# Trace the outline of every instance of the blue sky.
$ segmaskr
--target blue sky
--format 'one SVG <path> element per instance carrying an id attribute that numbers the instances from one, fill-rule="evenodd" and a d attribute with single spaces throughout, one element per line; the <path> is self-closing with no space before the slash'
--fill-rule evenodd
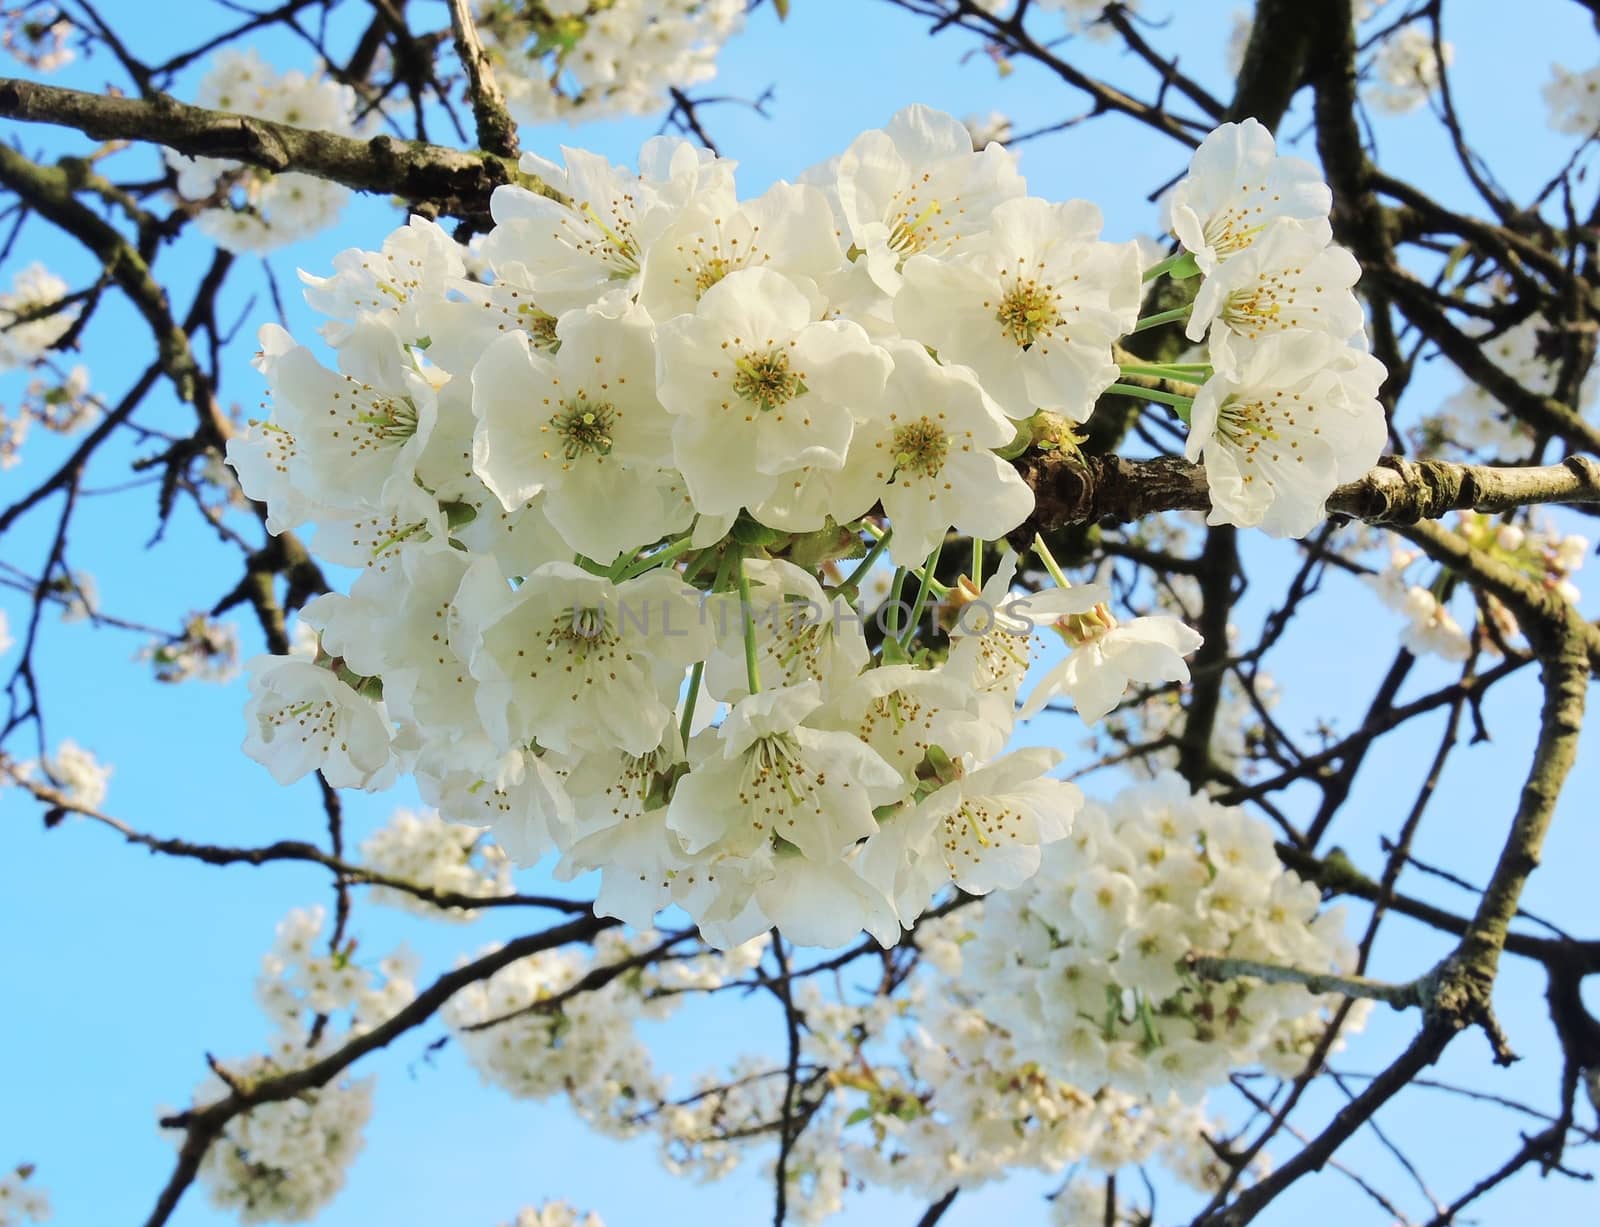
<path id="1" fill-rule="evenodd" d="M 154 1124 L 158 1106 L 181 1103 L 204 1072 L 203 1055 L 245 1056 L 266 1036 L 250 996 L 258 959 L 288 908 L 327 900 L 326 875 L 291 866 L 218 870 L 150 856 L 81 821 L 45 833 L 34 804 L 0 797 L 0 865 L 12 870 L 0 909 L 0 1165 L 33 1160 L 64 1227 L 143 1221 L 173 1161 Z M 377 1056 L 378 1109 L 344 1193 L 317 1221 L 330 1227 L 494 1225 L 523 1205 L 561 1196 L 621 1227 L 648 1222 L 765 1222 L 770 1195 L 755 1166 L 708 1188 L 667 1176 L 647 1141 L 619 1144 L 588 1133 L 560 1104 L 523 1105 L 479 1084 L 453 1046 L 424 1062 L 431 1026 Z M 751 194 L 828 156 L 911 101 L 961 113 L 1003 110 L 1024 130 L 1075 114 L 1081 101 L 1026 64 L 1006 80 L 959 34 L 930 39 L 916 18 L 869 0 L 796 0 L 783 27 L 767 6 L 726 50 L 714 90 L 751 98 L 776 85 L 768 120 L 736 105 L 708 108 L 704 118 Z M 241 754 L 243 687 L 154 686 L 125 632 L 48 623 L 41 652 L 51 742 L 71 736 L 116 766 L 106 809 L 144 830 L 239 845 L 320 834 L 322 813 L 311 784 L 281 789 Z M 1540 0 L 1508 22 L 1501 5 L 1452 5 L 1460 111 L 1480 150 L 1515 194 L 1544 183 L 1568 149 L 1546 129 L 1538 92 L 1554 50 L 1575 70 L 1595 61 L 1595 32 L 1575 3 Z M 163 625 L 211 603 L 233 582 L 234 555 L 184 512 L 151 549 L 154 491 L 84 499 L 71 539 L 73 565 L 94 573 L 107 611 Z M 1274 655 L 1282 724 L 1300 734 L 1331 713 L 1351 729 L 1393 653 L 1397 623 L 1359 586 L 1336 576 Z M 1484 709 L 1493 742 L 1461 750 L 1415 852 L 1478 882 L 1487 877 L 1531 747 L 1538 687 L 1527 672 L 1496 690 Z M 1036 195 L 1095 199 L 1114 239 L 1156 230 L 1146 195 L 1183 165 L 1177 149 L 1113 116 L 1025 146 L 1022 166 Z M 1447 1198 L 1508 1153 L 1517 1139 L 1507 1118 L 1419 1089 L 1381 1118 Z M 1435 1074 L 1549 1105 L 1557 1070 L 1538 973 L 1509 960 L 1495 1004 L 1524 1062 L 1492 1073 L 1480 1036 L 1462 1037 Z M 1600 846 L 1591 813 L 1598 775 L 1591 730 L 1526 905 L 1582 933 L 1594 931 L 1591 881 Z M 1379 842 L 1420 782 L 1440 726 L 1437 716 L 1378 746 L 1341 820 L 1338 840 L 1363 867 L 1381 866 Z M 462 930 L 364 906 L 353 927 L 369 953 L 408 941 L 435 974 L 480 945 L 523 931 L 537 918 L 499 915 Z M 717 1004 L 661 1029 L 662 1065 L 686 1071 L 780 1036 L 772 1010 Z M 1464 208 L 1472 204 L 1437 126 L 1425 113 L 1379 123 L 1380 153 L 1390 165 Z M 295 333 L 310 336 L 310 316 L 293 295 L 295 266 L 321 271 L 342 246 L 375 246 L 399 214 L 370 198 L 350 207 L 340 228 L 273 257 Z M 1523 1177 L 1481 1205 L 1483 1223 L 1574 1222 L 1594 1217 L 1597 1198 L 1581 1185 Z M 248 258 L 223 301 L 223 319 L 247 318 L 224 371 L 223 398 L 252 412 L 262 392 L 247 362 L 256 325 L 273 317 L 258 263 Z M 1147 0 L 1147 9 L 1175 11 L 1159 45 L 1182 47 L 1184 68 L 1217 83 L 1232 3 Z M 119 396 L 147 352 L 141 322 L 112 301 L 87 332 L 82 353 L 103 396 Z M 1380 1223 L 1376 1209 L 1335 1176 L 1300 1184 L 1265 1221 Z M 1027 1177 L 959 1199 L 945 1223 L 1043 1222 L 1043 1179 Z M 642 120 L 524 133 L 524 146 L 554 157 L 558 143 L 581 144 L 627 162 L 656 123 Z M 1434 934 L 1395 919 L 1378 948 L 1374 975 L 1413 976 L 1448 948 Z M 1246 627 L 1270 608 L 1294 547 L 1251 539 L 1247 548 L 1256 579 L 1238 615 Z M 1375 1072 L 1412 1032 L 1415 1019 L 1377 1013 L 1340 1064 Z M 93 266 L 44 226 L 31 226 L 0 281 L 34 258 L 80 280 Z M 177 49 L 145 4 L 116 0 L 100 7 L 146 59 Z M 1367 1133 L 1340 1156 L 1416 1208 L 1416 1194 Z M 914 1223 L 921 1203 L 873 1193 L 850 1198 L 842 1224 Z M 207 255 L 201 244 L 164 252 L 158 269 L 182 312 Z M 35 432 L 20 467 L 0 474 L 0 497 L 10 498 L 52 467 L 63 450 Z M 3 546 L 8 561 L 36 566 L 54 525 L 54 504 L 27 519 Z M 352 844 L 414 794 L 402 787 L 384 797 L 348 797 Z M 1105 45 L 1082 44 L 1085 63 L 1123 82 L 1149 77 Z M 119 78 L 103 55 L 53 78 L 89 90 Z M 119 445 L 91 472 L 91 487 L 116 484 L 139 449 Z M 275 36 L 256 44 L 272 64 L 309 67 L 304 46 Z M 36 128 L 7 132 L 30 150 L 81 150 L 85 144 Z M 192 1190 L 173 1221 L 183 1227 L 229 1222 Z M 1420 402 L 1449 394 L 1452 374 L 1424 367 L 1412 395 Z M 233 18 L 184 5 L 185 40 Z M 1409 890 L 1460 910 L 1471 898 L 1417 877 Z M 187 426 L 163 386 L 140 418 Z M 1082 730 L 1063 717 L 1033 734 L 1074 748 Z M 1423 661 L 1405 694 L 1447 679 L 1447 666 Z M 1339 1100 L 1327 1087 L 1303 1120 L 1319 1121 Z M 1303 105 L 1281 127 L 1286 139 L 1305 132 Z M 9 590 L 0 594 L 16 631 L 25 612 Z M 537 868 L 518 878 L 524 890 L 552 888 Z M 1284 799 L 1293 815 L 1312 799 L 1303 789 Z M 417 5 L 418 14 L 440 23 L 443 5 Z"/>

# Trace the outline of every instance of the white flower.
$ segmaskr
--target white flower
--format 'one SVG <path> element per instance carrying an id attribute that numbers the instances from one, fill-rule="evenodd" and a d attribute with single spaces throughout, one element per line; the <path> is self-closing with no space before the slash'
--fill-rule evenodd
<path id="1" fill-rule="evenodd" d="M 843 523 L 881 502 L 894 527 L 888 555 L 899 566 L 918 567 L 952 527 L 962 534 L 995 540 L 1020 525 L 1034 509 L 1033 491 L 1014 469 L 991 450 L 1010 443 L 1016 431 L 967 367 L 938 365 L 922 345 L 901 340 L 888 345 L 894 364 L 879 412 L 857 426 L 844 469 L 833 488 L 831 511 Z"/>
<path id="2" fill-rule="evenodd" d="M 1205 383 L 1194 401 L 1185 453 L 1190 462 L 1203 459 L 1213 505 L 1207 523 L 1259 527 L 1274 537 L 1301 537 L 1324 517 L 1326 499 L 1335 487 L 1364 473 L 1376 462 L 1387 438 L 1384 412 L 1375 395 L 1386 374 L 1381 362 L 1324 334 L 1294 332 L 1271 335 L 1253 346 L 1234 377 L 1219 372 Z"/>
<path id="3" fill-rule="evenodd" d="M 487 568 L 468 577 L 456 599 L 473 676 L 479 680 L 479 711 L 488 729 L 505 750 L 534 738 L 549 749 L 612 748 L 639 755 L 656 748 L 688 663 L 703 658 L 710 645 L 709 629 L 700 622 L 698 595 L 670 571 L 654 571 L 617 585 L 571 564 L 552 562 L 537 569 L 514 591 Z"/>
<path id="4" fill-rule="evenodd" d="M 1247 249 L 1221 264 L 1201 285 L 1185 333 L 1191 341 L 1207 340 L 1214 367 L 1226 374 L 1236 374 L 1254 342 L 1277 333 L 1300 330 L 1322 333 L 1345 342 L 1363 331 L 1364 313 L 1351 288 L 1360 276 L 1359 264 L 1346 248 L 1319 243 L 1316 236 L 1295 225 L 1274 225 Z"/>
<path id="5" fill-rule="evenodd" d="M 502 1224 L 501 1227 L 605 1227 L 603 1220 L 595 1213 L 582 1215 L 566 1202 L 548 1202 L 539 1207 L 522 1208 L 513 1222 Z"/>
<path id="6" fill-rule="evenodd" d="M 887 354 L 871 343 L 857 324 L 813 321 L 805 295 L 782 275 L 763 269 L 749 269 L 730 274 L 702 295 L 694 316 L 678 316 L 658 329 L 658 392 L 662 403 L 675 417 L 672 451 L 698 511 L 715 515 L 758 507 L 807 466 L 834 470 L 842 467 L 857 415 L 866 416 L 881 398 L 891 364 Z"/>
<path id="7" fill-rule="evenodd" d="M 931 750 L 953 761 L 968 755 L 985 762 L 1000 752 L 1008 730 L 978 716 L 972 690 L 948 667 L 925 669 L 909 665 L 882 665 L 866 670 L 836 692 L 816 722 L 853 733 L 901 773 L 909 794 Z"/>
<path id="8" fill-rule="evenodd" d="M 843 266 L 844 256 L 826 197 L 817 187 L 779 182 L 758 198 L 727 209 L 725 200 L 695 201 L 647 248 L 638 299 L 652 320 L 663 322 L 679 314 L 692 314 L 703 294 L 729 274 L 747 268 L 765 268 L 788 277 L 820 308 L 818 285 Z"/>
<path id="9" fill-rule="evenodd" d="M 1053 587 L 1037 593 L 1012 594 L 1011 587 L 1017 570 L 1017 556 L 1008 550 L 995 572 L 975 595 L 967 584 L 950 633 L 953 646 L 949 658 L 949 672 L 971 686 L 981 702 L 992 699 L 984 709 L 989 718 L 1003 717 L 1009 721 L 1016 693 L 1030 665 L 1034 651 L 1033 636 L 1040 625 L 1053 623 L 1059 618 L 1084 614 L 1110 599 L 1109 590 L 1102 584 L 1077 585 L 1071 588 Z"/>
<path id="10" fill-rule="evenodd" d="M 420 756 L 414 773 L 423 799 L 449 820 L 472 826 L 490 826 L 497 844 L 519 865 L 533 865 L 553 848 L 568 841 L 574 808 L 554 768 L 537 753 L 516 748 L 498 756 L 491 750 L 474 757 L 472 748 L 433 742 Z"/>
<path id="11" fill-rule="evenodd" d="M 1406 583 L 1399 569 L 1391 569 L 1375 575 L 1361 577 L 1389 607 L 1407 616 L 1408 622 L 1401 634 L 1401 645 L 1416 656 L 1434 654 L 1451 661 L 1466 661 L 1472 654 L 1471 639 L 1450 612 L 1432 591 L 1419 585 Z"/>
<path id="12" fill-rule="evenodd" d="M 574 836 L 555 872 L 558 879 L 566 881 L 592 869 L 601 871 L 601 887 L 595 902 L 596 915 L 616 916 L 638 928 L 649 928 L 659 910 L 675 900 L 675 887 L 693 863 L 676 832 L 667 827 L 667 783 L 670 773 L 683 762 L 683 749 L 675 720 L 668 719 L 659 745 L 642 755 L 612 750 L 591 750 L 571 760 L 564 783 L 574 809 Z"/>
<path id="13" fill-rule="evenodd" d="M 1431 31 L 1418 25 L 1407 25 L 1389 35 L 1381 44 L 1373 63 L 1376 79 L 1365 91 L 1367 99 L 1377 108 L 1391 114 L 1405 114 L 1424 105 L 1430 93 L 1438 88 L 1443 73 Z M 1442 42 L 1443 67 L 1448 67 L 1453 59 L 1453 47 L 1447 42 Z"/>
<path id="14" fill-rule="evenodd" d="M 400 340 L 410 345 L 428 336 L 424 321 L 452 283 L 464 275 L 463 249 L 435 221 L 412 215 L 406 225 L 391 231 L 377 252 L 352 247 L 333 257 L 334 275 L 320 278 L 302 270 L 299 274 L 307 303 L 331 320 L 321 330 L 331 344 L 341 344 L 349 333 L 349 325 L 362 318 L 376 319 L 389 327 Z"/>
<path id="15" fill-rule="evenodd" d="M 1202 272 L 1209 275 L 1220 263 L 1250 246 L 1274 223 L 1286 219 L 1302 226 L 1322 245 L 1332 235 L 1327 219 L 1332 203 L 1331 193 L 1315 167 L 1301 159 L 1278 156 L 1271 132 L 1255 119 L 1223 124 L 1206 137 L 1193 156 L 1188 175 L 1175 186 L 1167 199 L 1170 229 L 1189 252 L 1193 253 Z"/>
<path id="16" fill-rule="evenodd" d="M 369 569 L 352 586 L 349 597 L 329 593 L 305 605 L 300 616 L 321 634 L 322 649 L 360 677 L 382 677 L 384 705 L 391 719 L 416 723 L 444 741 L 458 741 L 478 735 L 482 730 L 476 715 L 476 683 L 468 669 L 463 631 L 455 601 L 471 561 L 464 552 L 441 545 L 404 548 L 390 564 Z"/>
<path id="17" fill-rule="evenodd" d="M 967 129 L 974 151 L 981 151 L 992 143 L 1005 144 L 1013 135 L 1014 125 L 1010 117 L 996 110 L 984 114 L 972 113 L 963 117 L 962 124 Z"/>
<path id="18" fill-rule="evenodd" d="M 381 506 L 389 492 L 410 488 L 412 473 L 431 432 L 436 413 L 435 394 L 388 329 L 374 321 L 357 324 L 339 351 L 340 373 L 327 370 L 305 347 L 295 346 L 275 324 L 262 329 L 264 368 L 274 400 L 276 428 L 286 433 L 264 443 L 266 458 L 240 470 L 241 485 L 251 494 L 264 462 L 286 466 L 288 482 L 316 507 Z"/>
<path id="19" fill-rule="evenodd" d="M 937 350 L 942 361 L 970 366 L 1002 410 L 1015 419 L 1045 408 L 1081 422 L 1090 415 L 1096 399 L 1119 375 L 1110 350 L 1114 342 L 1132 329 L 1137 317 L 1141 284 L 1137 245 L 1098 242 L 1102 221 L 1098 208 L 1080 200 L 1057 205 L 1033 197 L 1001 203 L 990 215 L 990 233 L 979 251 L 946 259 L 917 254 L 904 264 L 904 284 L 894 300 L 894 319 L 906 336 Z"/>
<path id="20" fill-rule="evenodd" d="M 1235 9 L 1231 15 L 1228 36 L 1224 45 L 1224 63 L 1230 77 L 1237 78 L 1242 68 L 1250 35 L 1254 25 L 1254 13 L 1249 9 Z"/>
<path id="21" fill-rule="evenodd" d="M 1576 74 L 1560 65 L 1552 65 L 1551 78 L 1542 88 L 1542 94 L 1548 108 L 1548 124 L 1558 132 L 1588 137 L 1600 127 L 1600 66 Z"/>
<path id="22" fill-rule="evenodd" d="M 1351 956 L 1337 909 L 1318 917 L 1318 892 L 1276 863 L 1271 831 L 1262 822 L 1193 794 L 1177 775 L 1165 772 L 1149 783 L 1125 790 L 1107 805 L 1086 804 L 1070 837 L 1047 849 L 1044 866 L 1024 890 L 986 902 L 972 941 L 961 950 L 966 980 L 988 1019 L 1011 1035 L 1020 1058 L 1038 1062 L 1041 1072 L 1076 1083 L 1164 1099 L 1172 1093 L 1192 1100 L 1235 1070 L 1317 1041 L 1336 997 L 1318 998 L 1296 983 L 1268 984 L 1244 976 L 1224 982 L 1199 981 L 1180 961 L 1191 951 L 1315 970 L 1348 968 Z"/>
<path id="23" fill-rule="evenodd" d="M 756 641 L 758 671 L 763 687 L 786 687 L 813 680 L 821 684 L 824 695 L 851 683 L 869 661 L 869 652 L 860 618 L 843 598 L 826 594 L 811 573 L 782 559 L 742 563 L 751 593 L 750 607 L 742 607 L 737 594 L 715 595 L 706 602 L 704 617 L 716 635 L 716 646 L 706 661 L 705 681 L 708 692 L 721 701 L 733 702 L 749 694 L 744 639 L 747 619 L 752 626 Z"/>
<path id="24" fill-rule="evenodd" d="M 22 270 L 14 277 L 10 291 L 0 296 L 0 371 L 31 365 L 65 335 L 77 318 L 82 306 L 75 303 L 53 310 L 69 295 L 69 286 L 37 261 Z"/>
<path id="25" fill-rule="evenodd" d="M 652 113 L 667 105 L 669 87 L 687 87 L 714 76 L 716 55 L 724 41 L 743 26 L 744 0 L 609 0 L 603 7 L 583 0 L 547 0 L 536 8 L 484 3 L 477 5 L 477 24 L 512 113 L 523 124 L 544 124 L 557 117 L 577 122 L 617 115 Z"/>
<path id="26" fill-rule="evenodd" d="M 511 886 L 509 867 L 504 851 L 483 841 L 483 833 L 479 828 L 443 821 L 437 813 L 397 809 L 386 824 L 361 843 L 361 857 L 373 871 L 445 894 L 491 896 L 507 894 Z M 370 895 L 374 902 L 400 907 L 426 916 L 469 921 L 479 913 L 469 908 L 441 909 L 405 891 L 376 887 Z"/>
<path id="27" fill-rule="evenodd" d="M 922 800 L 911 813 L 898 815 L 884 828 L 887 834 L 904 825 L 906 843 L 915 858 L 931 858 L 943 864 L 948 880 L 969 893 L 984 894 L 996 889 L 1013 889 L 1032 877 L 1039 867 L 1042 846 L 1065 837 L 1084 798 L 1075 785 L 1042 775 L 1061 760 L 1060 752 L 1042 748 L 1020 749 L 960 775 Z"/>
<path id="28" fill-rule="evenodd" d="M 691 770 L 677 784 L 669 809 L 668 825 L 682 837 L 689 854 L 714 846 L 744 857 L 769 847 L 776 836 L 824 866 L 838 859 L 852 845 L 877 829 L 872 807 L 897 799 L 903 787 L 898 773 L 858 739 L 848 734 L 809 727 L 802 723 L 822 702 L 816 682 L 765 691 L 737 702 L 716 734 L 691 749 Z"/>
<path id="29" fill-rule="evenodd" d="M 1056 695 L 1066 693 L 1085 723 L 1094 723 L 1110 713 L 1133 683 L 1188 682 L 1190 673 L 1183 657 L 1199 648 L 1203 637 L 1175 617 L 1162 615 L 1139 617 L 1121 624 L 1102 603 L 1086 614 L 1066 616 L 1055 626 L 1073 650 L 1039 682 L 1023 705 L 1019 715 L 1025 719 L 1037 714 Z"/>
<path id="30" fill-rule="evenodd" d="M 677 139 L 658 137 L 644 145 L 637 174 L 586 151 L 564 147 L 565 168 L 526 153 L 520 166 L 569 198 L 569 205 L 513 185 L 498 187 L 490 200 L 496 228 L 484 239 L 481 251 L 501 279 L 529 289 L 543 309 L 556 315 L 600 301 L 603 296 L 622 299 L 636 289 L 644 253 L 682 210 L 691 203 L 710 209 L 733 209 L 732 165 Z"/>
<path id="31" fill-rule="evenodd" d="M 817 860 L 788 849 L 775 857 L 775 876 L 755 887 L 754 901 L 764 915 L 795 944 L 837 948 L 846 945 L 865 929 L 886 948 L 899 940 L 901 925 L 893 906 L 882 890 L 863 877 L 856 867 L 856 858 Z"/>
<path id="32" fill-rule="evenodd" d="M 318 1214 L 343 1188 L 346 1170 L 363 1147 L 363 1131 L 372 1111 L 373 1079 L 336 1080 L 288 1099 L 262 1104 L 230 1119 L 202 1159 L 197 1178 L 215 1206 L 236 1211 L 242 1224 L 306 1221 Z M 260 1057 L 224 1064 L 230 1078 L 241 1081 L 273 1077 L 287 1072 L 270 1058 Z M 229 1087 L 214 1074 L 195 1091 L 197 1104 L 219 1101 L 230 1093 Z M 183 1132 L 171 1131 L 175 1142 L 182 1141 Z"/>
<path id="33" fill-rule="evenodd" d="M 299 173 L 274 174 L 223 159 L 190 157 L 167 150 L 165 160 L 177 174 L 177 193 L 186 200 L 211 202 L 220 190 L 224 203 L 199 210 L 195 224 L 222 247 L 235 252 L 266 251 L 297 240 L 334 223 L 350 195 L 349 189 L 330 181 Z M 356 120 L 360 101 L 352 87 L 293 71 L 280 74 L 251 51 L 220 50 L 196 92 L 199 105 L 228 112 L 257 116 L 301 128 L 347 136 L 357 135 L 364 125 Z"/>
<path id="34" fill-rule="evenodd" d="M 252 695 L 244 710 L 249 730 L 242 749 L 268 769 L 279 784 L 290 784 L 312 770 L 320 769 L 333 787 L 382 788 L 392 776 L 391 732 L 382 702 L 365 698 L 329 670 L 296 657 L 257 656 L 245 664 Z"/>
<path id="35" fill-rule="evenodd" d="M 473 369 L 473 469 L 509 512 L 522 508 L 533 495 L 543 492 L 542 511 L 572 549 L 604 564 L 659 537 L 666 517 L 665 492 L 655 474 L 669 460 L 671 420 L 655 397 L 653 330 L 641 310 L 634 309 L 617 319 L 594 311 L 568 313 L 556 330 L 562 344 L 553 359 L 532 351 L 526 333 L 511 331 L 490 345 Z"/>
<path id="36" fill-rule="evenodd" d="M 899 268 L 916 254 L 944 257 L 966 250 L 988 229 L 992 212 L 1004 201 L 1023 196 L 1026 189 L 1014 155 L 999 146 L 974 149 L 972 134 L 953 116 L 916 104 L 896 114 L 884 129 L 868 131 L 856 138 L 833 167 L 836 195 L 846 234 L 878 286 L 890 295 L 900 288 Z"/>
<path id="37" fill-rule="evenodd" d="M 46 773 L 74 803 L 89 809 L 99 809 L 107 794 L 109 778 L 113 772 L 112 765 L 100 763 L 93 753 L 71 739 L 62 739 L 54 757 L 44 759 L 42 763 Z"/>
<path id="38" fill-rule="evenodd" d="M 47 1194 L 35 1185 L 27 1183 L 35 1172 L 31 1164 L 18 1165 L 14 1171 L 0 1176 L 0 1227 L 20 1227 L 26 1223 L 45 1223 L 51 1220 L 51 1209 Z"/>

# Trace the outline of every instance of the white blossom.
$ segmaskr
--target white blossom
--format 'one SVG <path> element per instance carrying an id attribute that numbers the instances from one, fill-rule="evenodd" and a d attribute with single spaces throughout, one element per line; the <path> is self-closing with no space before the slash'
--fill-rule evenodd
<path id="1" fill-rule="evenodd" d="M 1137 245 L 1100 242 L 1101 212 L 1083 200 L 1056 204 L 1035 198 L 1018 198 L 999 205 L 989 214 L 990 232 L 980 250 L 946 259 L 916 254 L 904 266 L 905 283 L 894 300 L 894 320 L 907 335 L 937 350 L 942 360 L 970 366 L 1001 409 L 1016 419 L 1043 408 L 1083 422 L 1099 396 L 1119 375 L 1111 344 L 1132 329 L 1138 312 L 1141 281 Z"/>
<path id="2" fill-rule="evenodd" d="M 1376 461 L 1387 438 L 1384 413 L 1375 396 L 1386 372 L 1379 361 L 1320 332 L 1286 332 L 1268 336 L 1252 347 L 1235 376 L 1220 373 L 1204 384 L 1193 405 L 1185 458 L 1204 462 L 1212 503 L 1207 523 L 1260 527 L 1274 537 L 1301 537 L 1323 518 L 1326 499 L 1336 486 L 1364 474 Z"/>
<path id="3" fill-rule="evenodd" d="M 1307 230 L 1322 245 L 1332 234 L 1327 218 L 1332 202 L 1331 193 L 1314 166 L 1300 159 L 1278 155 L 1271 131 L 1252 118 L 1240 123 L 1224 123 L 1207 136 L 1191 159 L 1188 175 L 1173 188 L 1166 201 L 1170 229 L 1195 258 L 1202 273 L 1210 274 L 1221 263 L 1249 247 L 1274 223 L 1287 220 Z"/>

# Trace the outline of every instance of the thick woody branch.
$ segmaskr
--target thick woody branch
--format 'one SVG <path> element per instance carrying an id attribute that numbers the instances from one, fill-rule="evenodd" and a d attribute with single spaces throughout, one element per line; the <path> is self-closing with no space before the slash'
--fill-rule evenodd
<path id="1" fill-rule="evenodd" d="M 190 106 L 163 94 L 148 100 L 110 97 L 0 77 L 0 118 L 67 126 L 100 140 L 118 139 L 153 142 L 191 156 L 230 159 L 271 171 L 304 173 L 356 189 L 430 204 L 446 215 L 464 216 L 485 214 L 494 188 L 514 183 L 543 194 L 553 194 L 538 179 L 521 173 L 512 159 L 491 152 L 473 153 L 381 135 L 365 140 L 300 128 L 264 119 Z"/>
<path id="2" fill-rule="evenodd" d="M 1383 899 L 1387 908 L 1445 933 L 1464 937 L 1471 923 L 1470 919 L 1422 900 L 1384 889 L 1382 884 L 1359 870 L 1339 848 L 1321 859 L 1281 841 L 1275 847 L 1282 863 L 1332 896 L 1348 896 L 1374 902 Z M 1600 973 L 1600 941 L 1548 938 L 1508 930 L 1503 948 L 1510 953 L 1582 975 Z"/>
<path id="3" fill-rule="evenodd" d="M 166 291 L 153 275 L 149 263 L 124 236 L 76 197 L 72 179 L 64 169 L 39 165 L 8 147 L 0 144 L 0 184 L 12 191 L 38 214 L 78 238 L 100 260 L 108 276 L 122 289 L 154 334 L 160 367 L 182 400 L 195 404 L 203 425 L 218 443 L 228 438 L 228 426 L 214 402 L 209 383 L 190 348 L 187 335 L 173 316 Z M 4 82 L 0 80 L 0 95 L 4 95 Z"/>
<path id="4" fill-rule="evenodd" d="M 1386 457 L 1362 478 L 1336 488 L 1327 501 L 1327 510 L 1377 524 L 1412 524 L 1461 510 L 1495 513 L 1535 503 L 1600 503 L 1600 462 L 1576 454 L 1560 464 L 1508 468 Z M 1059 450 L 1027 453 L 1016 464 L 1036 494 L 1036 514 L 1018 532 L 1027 536 L 1077 523 L 1132 522 L 1158 512 L 1175 510 L 1208 511 L 1212 505 L 1203 467 L 1172 456 L 1138 461 L 1116 456 L 1077 455 Z"/>
<path id="5" fill-rule="evenodd" d="M 468 90 L 476 125 L 479 146 L 487 152 L 508 158 L 518 157 L 519 145 L 516 125 L 509 113 L 504 95 L 494 77 L 489 57 L 478 35 L 468 0 L 449 0 L 452 29 L 456 51 L 467 76 Z"/>

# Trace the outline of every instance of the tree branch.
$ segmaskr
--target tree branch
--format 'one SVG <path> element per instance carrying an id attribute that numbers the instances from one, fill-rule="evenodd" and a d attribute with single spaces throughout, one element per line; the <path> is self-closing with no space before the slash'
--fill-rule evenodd
<path id="1" fill-rule="evenodd" d="M 469 153 L 418 141 L 400 141 L 384 134 L 365 140 L 301 128 L 269 120 L 187 105 L 161 93 L 149 100 L 109 97 L 9 78 L 0 78 L 0 118 L 67 126 L 100 140 L 119 139 L 153 142 L 191 156 L 231 159 L 276 173 L 294 171 L 343 184 L 354 189 L 431 205 L 444 214 L 465 217 L 486 214 L 494 189 L 512 183 L 552 197 L 560 196 L 535 177 L 522 173 L 512 159 L 493 152 Z"/>

